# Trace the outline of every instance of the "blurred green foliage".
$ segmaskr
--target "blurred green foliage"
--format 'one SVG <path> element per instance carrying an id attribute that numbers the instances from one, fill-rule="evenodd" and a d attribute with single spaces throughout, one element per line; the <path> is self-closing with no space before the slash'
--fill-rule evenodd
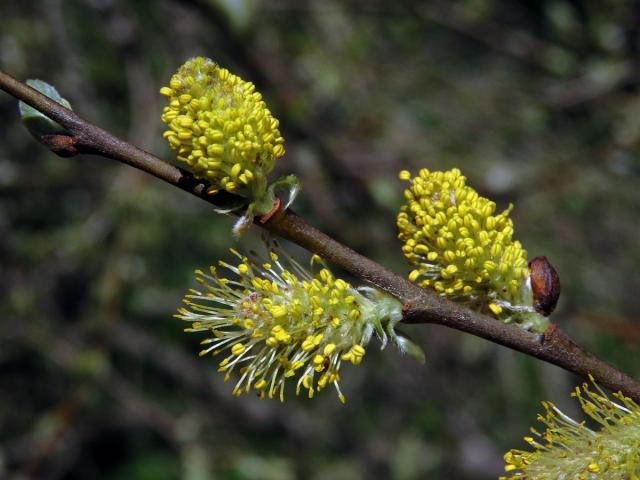
<path id="1" fill-rule="evenodd" d="M 539 1 L 469 0 L 454 2 L 172 0 L 157 2 L 113 0 L 37 0 L 1 3 L 0 66 L 19 79 L 40 78 L 54 85 L 81 116 L 167 159 L 172 158 L 160 135 L 161 98 L 156 91 L 186 58 L 205 54 L 256 85 L 281 123 L 287 150 L 275 173 L 299 175 L 304 186 L 295 208 L 311 223 L 397 272 L 407 273 L 394 229 L 402 192 L 397 170 L 461 168 L 471 185 L 503 207 L 514 201 L 515 235 L 533 255 L 547 255 L 560 273 L 564 291 L 554 319 L 592 350 L 634 376 L 640 375 L 640 213 L 640 95 L 640 9 L 636 2 L 620 0 L 549 0 Z M 390 352 L 370 351 L 363 365 L 344 376 L 345 407 L 329 394 L 310 400 L 291 397 L 283 404 L 250 398 L 233 399 L 210 358 L 197 359 L 197 338 L 181 334 L 182 325 L 170 316 L 193 281 L 191 271 L 227 256 L 232 219 L 215 215 L 206 204 L 125 166 L 96 157 L 57 158 L 33 141 L 20 123 L 16 101 L 0 94 L 0 323 L 0 477 L 58 479 L 184 478 L 189 479 L 490 479 L 501 474 L 501 453 L 518 445 L 540 409 L 539 399 L 551 399 L 569 413 L 577 413 L 567 395 L 578 380 L 562 371 L 487 342 L 435 326 L 406 327 L 428 354 L 426 367 Z M 243 249 L 256 244 L 259 232 L 252 232 L 241 242 Z"/>

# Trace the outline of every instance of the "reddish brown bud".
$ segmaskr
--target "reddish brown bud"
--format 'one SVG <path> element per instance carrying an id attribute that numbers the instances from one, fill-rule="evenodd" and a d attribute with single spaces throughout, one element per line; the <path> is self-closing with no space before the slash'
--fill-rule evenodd
<path id="1" fill-rule="evenodd" d="M 54 153 L 62 157 L 71 157 L 77 155 L 78 151 L 76 147 L 77 142 L 77 138 L 68 135 L 60 134 L 49 134 L 47 135 L 41 135 L 40 141 Z"/>
<path id="2" fill-rule="evenodd" d="M 560 295 L 561 290 L 559 277 L 555 269 L 549 262 L 545 256 L 534 257 L 529 263 L 531 284 L 533 293 L 534 303 L 534 307 L 537 312 L 545 316 L 550 315 L 554 310 Z"/>
<path id="3" fill-rule="evenodd" d="M 272 209 L 267 213 L 259 218 L 259 222 L 260 224 L 264 224 L 268 222 L 278 211 L 281 207 L 282 203 L 279 197 L 276 196 L 275 199 Z"/>

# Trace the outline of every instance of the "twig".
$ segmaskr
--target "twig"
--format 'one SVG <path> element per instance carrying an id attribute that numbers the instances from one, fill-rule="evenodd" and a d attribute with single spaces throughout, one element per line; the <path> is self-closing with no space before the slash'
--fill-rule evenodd
<path id="1" fill-rule="evenodd" d="M 553 364 L 584 377 L 591 373 L 598 383 L 612 390 L 619 390 L 635 400 L 640 402 L 640 382 L 619 371 L 573 342 L 557 325 L 552 324 L 542 336 L 525 331 L 518 327 L 502 323 L 445 299 L 427 290 L 421 289 L 370 259 L 359 254 L 311 226 L 291 211 L 279 211 L 261 226 L 274 233 L 288 239 L 338 265 L 359 278 L 371 283 L 401 300 L 404 304 L 404 323 L 435 323 L 478 336 Z M 0 70 L 0 88 L 35 108 L 62 125 L 78 153 L 94 154 L 117 160 L 151 174 L 216 206 L 223 206 L 234 198 L 229 194 L 207 195 L 207 182 L 197 179 L 191 174 L 129 144 L 101 129 L 83 120 L 74 113 Z"/>

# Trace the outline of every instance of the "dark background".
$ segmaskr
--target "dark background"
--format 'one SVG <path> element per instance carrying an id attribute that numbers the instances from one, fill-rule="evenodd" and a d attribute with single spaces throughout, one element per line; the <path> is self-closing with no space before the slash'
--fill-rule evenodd
<path id="1" fill-rule="evenodd" d="M 160 89 L 183 60 L 205 54 L 258 86 L 281 123 L 288 153 L 277 165 L 278 174 L 296 173 L 304 186 L 295 208 L 312 224 L 399 273 L 408 273 L 396 239 L 395 218 L 404 185 L 397 178 L 398 170 L 461 168 L 472 186 L 504 207 L 513 201 L 516 235 L 532 256 L 546 254 L 561 275 L 563 294 L 554 320 L 593 351 L 634 376 L 640 375 L 640 213 L 640 95 L 640 8 L 638 2 L 609 0 L 512 2 L 491 0 L 453 2 L 221 1 L 27 0 L 0 4 L 0 67 L 21 79 L 38 77 L 55 85 L 82 117 L 166 159 L 173 158 L 162 138 Z M 211 358 L 197 358 L 199 337 L 182 333 L 183 324 L 171 317 L 184 292 L 194 284 L 192 271 L 216 262 L 238 243 L 229 235 L 233 219 L 214 214 L 210 206 L 127 166 L 97 157 L 57 158 L 31 139 L 19 122 L 15 99 L 0 93 L 0 478 L 87 479 L 398 479 L 490 479 L 502 474 L 502 453 L 521 446 L 543 398 L 551 400 L 573 415 L 579 415 L 568 394 L 578 380 L 564 371 L 474 337 L 431 325 L 408 328 L 427 353 L 427 365 L 371 348 L 362 366 L 345 370 L 342 386 L 350 401 L 343 407 L 330 391 L 311 400 L 289 396 L 285 404 L 248 397 L 234 400 Z M 259 232 L 251 231 L 239 247 L 255 245 Z"/>

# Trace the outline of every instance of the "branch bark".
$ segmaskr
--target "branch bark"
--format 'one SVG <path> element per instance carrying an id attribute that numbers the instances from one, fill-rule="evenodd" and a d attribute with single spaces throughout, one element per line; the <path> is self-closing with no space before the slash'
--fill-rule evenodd
<path id="1" fill-rule="evenodd" d="M 445 299 L 427 290 L 420 288 L 368 258 L 361 255 L 311 226 L 290 210 L 280 210 L 260 226 L 273 233 L 292 241 L 396 297 L 404 304 L 404 323 L 432 323 L 442 325 L 483 338 L 553 364 L 583 377 L 591 374 L 600 385 L 615 391 L 621 391 L 640 403 L 640 382 L 623 373 L 578 345 L 558 325 L 552 324 L 543 335 L 527 332 L 516 326 L 505 324 Z M 71 111 L 0 70 L 0 89 L 30 105 L 66 128 L 66 139 L 57 138 L 53 145 L 72 145 L 74 151 L 53 152 L 63 155 L 78 153 L 94 154 L 120 161 L 148 173 L 201 199 L 220 208 L 234 201 L 233 194 L 207 195 L 208 182 L 194 178 L 192 174 L 132 145 L 85 121 Z M 49 148 L 53 142 L 41 139 Z"/>

